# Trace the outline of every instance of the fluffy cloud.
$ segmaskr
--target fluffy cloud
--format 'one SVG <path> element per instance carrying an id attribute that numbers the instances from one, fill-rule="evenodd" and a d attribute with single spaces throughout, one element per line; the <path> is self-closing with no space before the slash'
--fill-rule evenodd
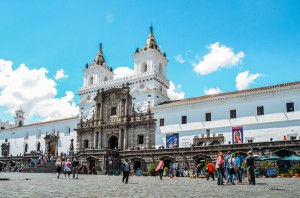
<path id="1" fill-rule="evenodd" d="M 37 69 L 29 69 L 24 63 L 14 70 L 12 68 L 12 62 L 0 59 L 0 106 L 6 107 L 12 116 L 19 105 L 21 105 L 26 114 L 26 119 L 30 121 L 33 115 L 44 120 L 48 120 L 69 117 L 78 115 L 79 110 L 74 101 L 74 94 L 70 91 L 66 91 L 66 96 L 59 98 L 54 97 L 57 95 L 56 84 L 54 80 L 47 78 L 47 69 L 43 68 Z"/>
<path id="2" fill-rule="evenodd" d="M 217 94 L 222 93 L 222 90 L 221 89 L 217 87 L 218 88 L 214 88 L 206 89 L 205 87 L 204 92 L 206 95 L 213 95 Z"/>
<path id="3" fill-rule="evenodd" d="M 254 74 L 249 74 L 249 73 L 248 69 L 247 71 L 239 73 L 236 77 L 236 88 L 239 90 L 243 90 L 248 88 L 250 84 L 254 83 L 255 79 L 257 79 L 257 78 L 262 76 L 263 75 L 258 73 Z"/>
<path id="4" fill-rule="evenodd" d="M 177 87 L 171 80 L 170 82 L 170 86 L 168 90 L 167 91 L 168 95 L 171 100 L 175 100 L 184 99 L 185 93 L 181 91 L 181 85 L 177 85 Z"/>
<path id="5" fill-rule="evenodd" d="M 114 72 L 114 79 L 116 79 L 121 78 L 126 76 L 130 76 L 134 74 L 134 70 L 133 70 L 128 67 L 119 67 L 115 69 Z"/>
<path id="6" fill-rule="evenodd" d="M 65 74 L 64 75 L 64 70 L 62 69 L 59 70 L 58 69 L 54 78 L 57 80 L 64 78 L 68 78 L 69 76 Z"/>
<path id="7" fill-rule="evenodd" d="M 183 64 L 185 62 L 184 59 L 183 59 L 181 54 L 179 54 L 179 55 L 175 57 L 176 62 L 180 62 L 178 63 Z"/>
<path id="8" fill-rule="evenodd" d="M 234 53 L 232 48 L 230 48 L 224 45 L 220 45 L 220 44 L 221 43 L 217 42 L 213 44 L 212 44 L 207 48 L 211 50 L 210 51 L 209 54 L 205 55 L 202 60 L 201 60 L 197 63 L 193 63 L 194 71 L 202 75 L 206 75 L 213 72 L 217 71 L 223 68 L 230 68 L 238 64 L 244 56 L 244 52 L 239 52 L 236 54 Z"/>

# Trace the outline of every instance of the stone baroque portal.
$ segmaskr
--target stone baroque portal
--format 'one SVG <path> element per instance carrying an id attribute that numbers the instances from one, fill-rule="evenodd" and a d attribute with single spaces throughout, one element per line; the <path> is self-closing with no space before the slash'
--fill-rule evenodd
<path id="1" fill-rule="evenodd" d="M 115 150 L 138 149 L 142 147 L 147 149 L 151 149 L 155 147 L 155 121 L 150 109 L 150 105 L 149 103 L 147 112 L 136 112 L 132 103 L 132 98 L 130 94 L 129 85 L 125 85 L 121 88 L 115 88 L 107 90 L 98 90 L 95 98 L 94 99 L 96 105 L 92 117 L 84 121 L 82 116 L 76 130 L 78 132 L 77 139 L 77 157 L 81 160 L 88 160 L 92 155 L 96 166 L 100 170 L 104 169 L 110 164 L 107 163 L 108 157 L 108 150 Z"/>

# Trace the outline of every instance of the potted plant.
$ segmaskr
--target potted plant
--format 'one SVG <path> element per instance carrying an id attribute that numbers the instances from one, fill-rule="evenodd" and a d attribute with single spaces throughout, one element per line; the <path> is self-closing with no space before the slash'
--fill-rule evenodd
<path id="1" fill-rule="evenodd" d="M 156 176 L 155 170 L 157 165 L 159 164 L 156 163 L 151 163 L 148 169 L 148 175 L 152 176 Z"/>
<path id="2" fill-rule="evenodd" d="M 299 178 L 300 176 L 300 164 L 295 164 L 293 167 L 293 171 L 295 174 L 295 176 Z"/>

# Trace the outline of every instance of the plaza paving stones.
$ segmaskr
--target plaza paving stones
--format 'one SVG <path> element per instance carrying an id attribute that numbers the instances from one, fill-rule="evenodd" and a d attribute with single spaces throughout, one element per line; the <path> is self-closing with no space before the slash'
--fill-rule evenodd
<path id="1" fill-rule="evenodd" d="M 156 177 L 138 177 L 134 176 L 129 178 L 129 184 L 123 184 L 121 176 L 84 175 L 79 175 L 79 180 L 67 179 L 57 179 L 55 174 L 45 173 L 38 174 L 34 173 L 0 173 L 0 178 L 8 178 L 11 180 L 0 181 L 1 190 L 0 194 L 0 198 L 7 197 L 76 197 L 134 197 L 138 198 L 145 197 L 164 197 L 168 198 L 179 197 L 183 198 L 188 197 L 257 197 L 300 197 L 300 179 L 294 178 L 258 178 L 256 186 L 249 186 L 245 180 L 242 184 L 218 186 L 215 181 L 203 179 L 177 178 L 165 178 L 161 181 Z"/>

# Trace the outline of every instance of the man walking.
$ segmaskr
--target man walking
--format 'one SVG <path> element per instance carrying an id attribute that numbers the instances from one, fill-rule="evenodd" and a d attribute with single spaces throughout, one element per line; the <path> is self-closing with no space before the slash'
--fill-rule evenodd
<path id="1" fill-rule="evenodd" d="M 243 158 L 240 153 L 238 153 L 236 159 L 237 173 L 238 183 L 242 183 L 242 170 Z"/>
<path id="2" fill-rule="evenodd" d="M 250 151 L 247 153 L 248 157 L 246 157 L 245 162 L 246 160 L 247 169 L 247 173 L 248 177 L 249 185 L 255 185 L 255 181 L 254 166 L 254 159 L 253 155 L 251 151 Z"/>
<path id="3" fill-rule="evenodd" d="M 122 168 L 123 176 L 122 180 L 123 184 L 125 180 L 125 184 L 128 184 L 128 180 L 130 169 L 130 165 L 128 163 L 128 159 L 125 159 L 125 161 L 122 165 Z"/>
<path id="4" fill-rule="evenodd" d="M 232 152 L 228 151 L 226 157 L 224 158 L 225 164 L 224 163 L 225 167 L 225 171 L 227 180 L 229 176 L 229 171 L 230 169 L 228 161 L 231 157 L 231 153 Z"/>

